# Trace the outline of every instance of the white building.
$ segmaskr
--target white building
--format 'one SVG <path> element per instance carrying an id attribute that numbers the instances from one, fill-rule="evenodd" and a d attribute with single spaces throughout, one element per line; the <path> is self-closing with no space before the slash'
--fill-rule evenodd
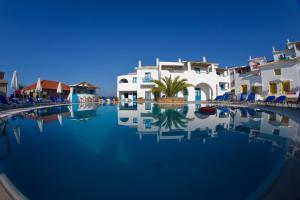
<path id="1" fill-rule="evenodd" d="M 179 75 L 181 79 L 187 79 L 187 83 L 194 85 L 188 88 L 187 91 L 179 92 L 178 97 L 184 97 L 186 101 L 198 101 L 214 99 L 217 95 L 222 95 L 226 92 L 230 92 L 230 78 L 228 69 L 219 67 L 218 64 L 206 62 L 205 56 L 202 61 L 182 61 L 179 58 L 177 62 L 162 62 L 157 59 L 156 62 L 156 66 L 143 66 L 140 60 L 139 65 L 135 68 L 135 72 L 124 75 L 118 76 L 117 81 L 117 95 L 120 100 L 128 100 L 135 101 L 138 97 L 146 100 L 150 100 L 154 98 L 150 90 L 156 85 L 151 80 L 159 80 L 162 78 L 172 76 L 172 79 Z"/>
<path id="2" fill-rule="evenodd" d="M 261 99 L 262 91 L 262 81 L 260 71 L 260 66 L 266 64 L 267 62 L 266 57 L 251 58 L 251 55 L 248 61 L 248 65 L 230 68 L 231 88 L 233 90 L 234 90 L 236 96 L 238 97 L 242 94 L 247 94 L 251 92 L 255 93 L 256 95 L 256 99 Z"/>
<path id="3" fill-rule="evenodd" d="M 273 48 L 273 61 L 268 62 L 265 57 L 254 58 L 250 58 L 247 66 L 236 67 L 230 68 L 231 88 L 235 90 L 235 94 L 238 96 L 243 93 L 247 93 L 253 92 L 257 94 L 255 99 L 261 99 L 269 95 L 273 95 L 277 96 L 282 95 L 288 95 L 292 96 L 297 97 L 300 90 L 300 42 L 290 42 L 288 41 L 285 49 L 278 51 Z"/>
<path id="4" fill-rule="evenodd" d="M 261 73 L 263 94 L 268 95 L 289 95 L 293 96 L 300 91 L 300 42 L 293 42 L 287 41 L 286 49 L 278 51 L 273 48 L 273 55 L 274 61 L 265 64 L 260 67 Z"/>

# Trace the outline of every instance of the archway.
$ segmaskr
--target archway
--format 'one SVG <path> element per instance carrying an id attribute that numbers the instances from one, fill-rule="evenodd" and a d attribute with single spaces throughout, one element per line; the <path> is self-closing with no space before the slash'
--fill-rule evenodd
<path id="1" fill-rule="evenodd" d="M 128 83 L 128 80 L 124 78 L 120 80 L 119 83 Z"/>
<path id="2" fill-rule="evenodd" d="M 213 98 L 213 92 L 212 88 L 209 84 L 205 83 L 200 83 L 198 84 L 194 87 L 195 91 L 195 101 L 203 101 L 212 100 Z"/>

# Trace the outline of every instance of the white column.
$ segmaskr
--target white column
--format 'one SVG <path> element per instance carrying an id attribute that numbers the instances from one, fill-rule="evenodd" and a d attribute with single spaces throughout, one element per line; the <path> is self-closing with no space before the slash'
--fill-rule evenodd
<path id="1" fill-rule="evenodd" d="M 187 62 L 188 71 L 191 71 L 191 62 Z"/>

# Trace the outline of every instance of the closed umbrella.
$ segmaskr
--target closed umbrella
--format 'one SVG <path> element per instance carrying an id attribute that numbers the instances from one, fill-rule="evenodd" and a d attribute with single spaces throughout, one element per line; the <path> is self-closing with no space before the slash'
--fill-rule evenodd
<path id="1" fill-rule="evenodd" d="M 11 82 L 11 88 L 14 92 L 14 95 L 17 89 L 18 91 L 18 84 L 17 75 L 17 71 L 14 71 L 13 74 Z"/>
<path id="2" fill-rule="evenodd" d="M 41 118 L 37 120 L 38 127 L 41 133 L 43 132 L 43 118 L 42 120 Z"/>
<path id="3" fill-rule="evenodd" d="M 35 92 L 39 94 L 39 98 L 40 96 L 41 91 L 42 93 L 42 87 L 41 80 L 42 79 L 38 78 L 36 86 Z"/>
<path id="4" fill-rule="evenodd" d="M 62 89 L 62 85 L 60 81 L 57 88 L 57 94 L 59 94 L 60 99 L 61 97 L 61 93 L 63 92 Z"/>
<path id="5" fill-rule="evenodd" d="M 60 94 L 62 93 L 62 85 L 60 81 L 57 88 L 57 93 Z"/>
<path id="6" fill-rule="evenodd" d="M 13 130 L 17 143 L 20 144 L 20 140 L 21 136 L 20 126 L 17 126 L 13 127 Z"/>
<path id="7" fill-rule="evenodd" d="M 58 114 L 57 117 L 59 122 L 62 127 L 63 125 L 63 118 L 62 114 Z"/>

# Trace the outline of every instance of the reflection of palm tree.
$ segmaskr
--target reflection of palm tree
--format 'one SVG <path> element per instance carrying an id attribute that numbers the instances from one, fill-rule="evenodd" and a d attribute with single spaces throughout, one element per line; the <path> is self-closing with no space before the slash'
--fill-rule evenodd
<path id="1" fill-rule="evenodd" d="M 170 130 L 175 127 L 176 129 L 185 128 L 187 127 L 188 122 L 192 120 L 192 119 L 187 118 L 187 117 L 178 111 L 173 109 L 168 109 L 162 112 L 157 115 L 153 115 L 154 119 L 157 119 L 157 121 L 152 124 L 161 128 L 162 127 L 166 128 Z"/>

